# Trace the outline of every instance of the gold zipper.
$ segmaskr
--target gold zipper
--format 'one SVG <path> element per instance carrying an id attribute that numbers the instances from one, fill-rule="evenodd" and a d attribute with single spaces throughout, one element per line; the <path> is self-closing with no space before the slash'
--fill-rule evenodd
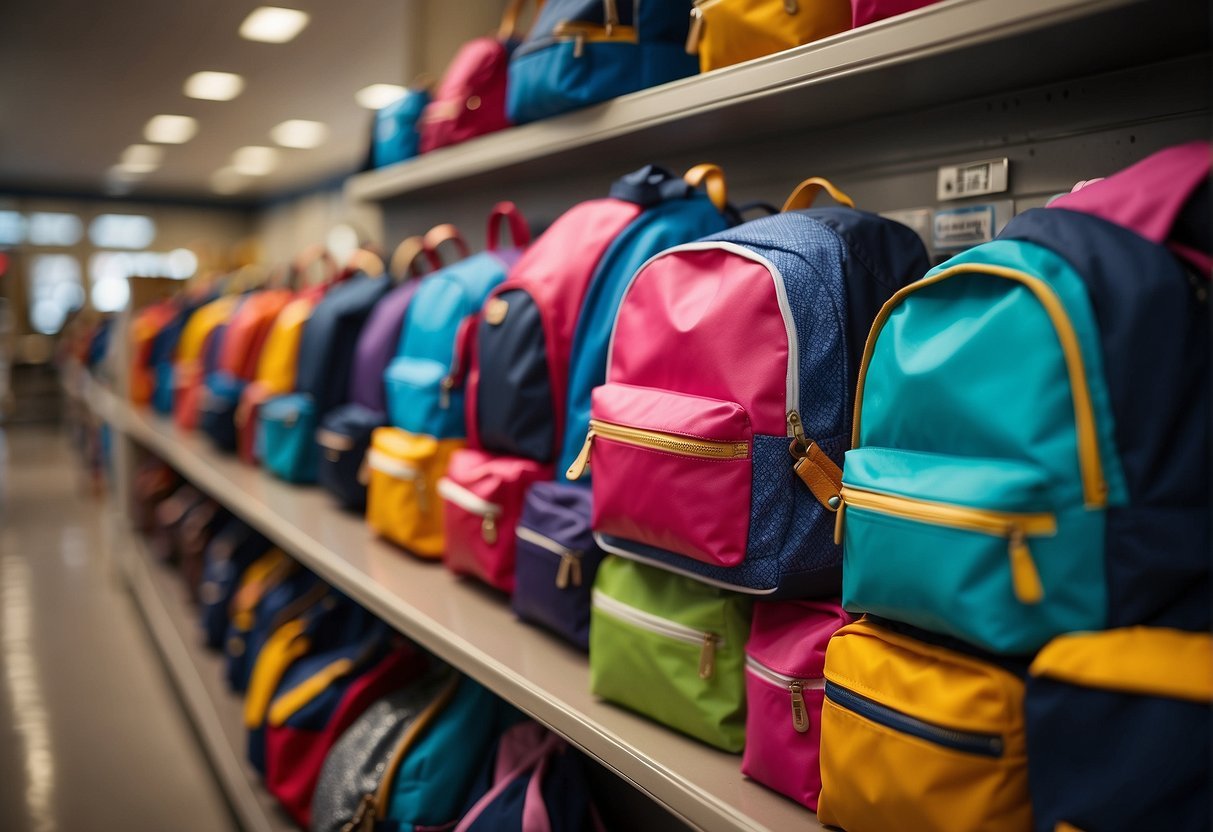
<path id="1" fill-rule="evenodd" d="M 794 730 L 799 733 L 805 733 L 809 726 L 809 719 L 803 695 L 804 683 L 798 679 L 789 683 L 788 688 L 791 698 L 792 719 Z"/>
<path id="2" fill-rule="evenodd" d="M 580 558 L 574 554 L 567 552 L 561 554 L 561 559 L 556 578 L 556 586 L 560 589 L 566 589 L 571 585 L 577 587 L 582 586 L 582 575 Z"/>
<path id="3" fill-rule="evenodd" d="M 581 21 L 562 21 L 553 28 L 553 37 L 564 39 L 574 40 L 574 58 L 583 57 L 585 43 L 611 42 L 638 43 L 638 36 L 635 27 L 619 25 L 609 26 L 594 24 Z"/>
<path id="4" fill-rule="evenodd" d="M 362 821 L 366 830 L 373 829 L 375 816 L 386 818 L 393 785 L 404 758 L 422 734 L 448 705 L 457 691 L 461 679 L 456 673 L 436 697 L 408 727 L 395 748 L 381 779 L 373 802 L 364 800 L 366 807 L 363 811 L 370 816 Z"/>
<path id="5" fill-rule="evenodd" d="M 715 633 L 705 632 L 703 636 L 698 672 L 699 678 L 703 680 L 710 679 L 714 674 L 716 652 L 718 637 Z"/>
<path id="6" fill-rule="evenodd" d="M 1038 604 L 1043 598 L 1043 589 L 1039 575 L 1026 541 L 1027 537 L 1051 536 L 1056 534 L 1056 517 L 1049 512 L 1006 512 L 940 503 L 859 489 L 843 485 L 843 508 L 858 508 L 923 523 L 974 532 L 1007 539 L 1013 586 L 1017 599 L 1023 604 Z M 841 542 L 842 514 L 841 510 L 836 525 L 836 542 Z"/>
<path id="7" fill-rule="evenodd" d="M 1022 271 L 1006 267 L 965 262 L 925 278 L 898 291 L 883 306 L 872 325 L 862 357 L 856 394 L 852 442 L 853 447 L 860 447 L 861 415 L 864 388 L 870 363 L 880 331 L 892 313 L 910 294 L 959 274 L 981 274 L 995 276 L 1021 283 L 1031 291 L 1048 314 L 1058 336 L 1070 377 L 1078 443 L 1078 460 L 1083 482 L 1084 502 L 1087 508 L 1103 508 L 1107 501 L 1107 485 L 1104 479 L 1094 412 L 1078 337 L 1061 300 L 1046 281 Z"/>
<path id="8" fill-rule="evenodd" d="M 631 427 L 596 419 L 590 419 L 590 428 L 580 453 L 566 473 L 568 480 L 578 480 L 589 466 L 589 458 L 594 438 L 599 437 L 622 444 L 690 457 L 716 460 L 745 459 L 750 457 L 749 443 L 745 441 L 730 441 L 699 439 L 660 431 Z"/>

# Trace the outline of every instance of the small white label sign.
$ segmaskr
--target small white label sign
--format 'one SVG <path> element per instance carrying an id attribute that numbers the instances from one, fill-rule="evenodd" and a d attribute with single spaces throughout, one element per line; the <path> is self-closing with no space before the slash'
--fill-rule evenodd
<path id="1" fill-rule="evenodd" d="M 1004 192 L 1008 190 L 1009 178 L 1008 174 L 1009 164 L 1007 157 L 940 167 L 937 176 L 937 199 L 944 201 Z"/>
<path id="2" fill-rule="evenodd" d="M 995 209 L 993 205 L 976 205 L 937 211 L 934 218 L 933 235 L 934 248 L 948 250 L 967 248 L 993 239 L 995 228 Z"/>

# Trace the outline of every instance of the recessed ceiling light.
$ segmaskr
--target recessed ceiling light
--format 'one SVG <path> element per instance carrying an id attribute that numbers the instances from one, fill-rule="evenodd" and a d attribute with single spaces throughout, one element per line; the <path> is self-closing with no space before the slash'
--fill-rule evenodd
<path id="1" fill-rule="evenodd" d="M 223 72 L 205 71 L 195 73 L 188 78 L 184 85 L 184 94 L 189 97 L 197 99 L 220 101 L 228 101 L 233 99 L 241 93 L 244 87 L 244 79 L 238 74 Z"/>
<path id="2" fill-rule="evenodd" d="M 273 148 L 261 146 L 247 146 L 239 149 L 232 155 L 232 167 L 239 173 L 246 176 L 263 176 L 268 174 L 276 168 L 278 161 L 278 151 Z"/>
<path id="3" fill-rule="evenodd" d="M 328 128 L 325 124 L 315 121 L 294 119 L 282 122 L 271 130 L 270 135 L 276 143 L 284 147 L 300 149 L 311 149 L 323 144 L 327 138 Z"/>
<path id="4" fill-rule="evenodd" d="M 144 136 L 150 142 L 174 144 L 179 144 L 187 142 L 196 134 L 198 125 L 196 119 L 188 116 L 176 115 L 157 115 L 148 121 L 144 130 Z"/>
<path id="5" fill-rule="evenodd" d="M 239 34 L 246 39 L 270 43 L 285 43 L 296 37 L 306 26 L 309 20 L 309 15 L 303 11 L 277 7 L 264 6 L 254 9 L 240 26 Z"/>
<path id="6" fill-rule="evenodd" d="M 233 167 L 229 166 L 215 171 L 210 178 L 211 187 L 217 194 L 228 195 L 236 193 L 242 189 L 246 183 L 245 177 Z"/>
<path id="7" fill-rule="evenodd" d="M 159 168 L 163 155 L 163 149 L 157 145 L 136 144 L 128 147 L 121 156 L 121 164 L 116 166 L 128 173 L 137 174 L 149 173 Z"/>
<path id="8" fill-rule="evenodd" d="M 361 89 L 355 93 L 355 98 L 358 104 L 367 109 L 378 110 L 383 108 L 405 95 L 407 91 L 405 87 L 393 84 L 379 83 L 370 85 Z"/>

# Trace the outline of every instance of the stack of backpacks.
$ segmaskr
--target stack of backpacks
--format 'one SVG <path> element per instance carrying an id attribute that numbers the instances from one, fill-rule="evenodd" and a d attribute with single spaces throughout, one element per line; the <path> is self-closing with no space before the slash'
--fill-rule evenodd
<path id="1" fill-rule="evenodd" d="M 294 378 L 259 396 L 259 459 L 280 478 L 321 483 L 383 538 L 507 595 L 516 614 L 589 653 L 592 692 L 718 748 L 742 754 L 741 771 L 845 829 L 1115 829 L 1146 825 L 1191 828 L 1209 820 L 1207 769 L 1213 646 L 1209 631 L 1209 146 L 1200 142 L 1169 149 L 1014 219 L 995 239 L 932 268 L 920 238 L 900 223 L 861 210 L 829 180 L 808 178 L 770 215 L 743 223 L 718 167 L 700 164 L 681 177 L 651 166 L 617 180 L 606 197 L 574 205 L 534 240 L 515 205 L 500 202 L 490 213 L 487 250 L 444 265 L 435 252 L 443 243 L 468 254 L 448 225 L 401 245 L 393 273 L 432 272 L 397 285 L 384 276 L 350 275 L 300 311 L 297 294 L 268 329 L 250 389 L 255 389 L 282 326 L 298 332 Z M 243 642 L 317 583 L 270 547 L 231 573 L 292 586 L 257 616 L 258 590 L 229 588 L 217 595 Z M 180 326 L 175 375 L 191 381 L 224 368 L 215 362 L 251 299 L 225 296 L 199 306 Z M 385 818 L 388 786 L 362 786 L 360 817 Z M 384 714 L 424 713 L 429 694 L 382 706 Z M 824 193 L 836 207 L 812 207 Z"/>

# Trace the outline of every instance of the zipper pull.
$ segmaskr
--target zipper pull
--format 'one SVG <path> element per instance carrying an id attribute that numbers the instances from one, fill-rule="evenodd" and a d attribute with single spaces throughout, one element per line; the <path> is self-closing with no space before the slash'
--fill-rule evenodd
<path id="1" fill-rule="evenodd" d="M 584 32 L 579 31 L 576 35 L 574 41 L 574 45 L 573 58 L 580 58 L 583 56 L 586 37 Z"/>
<path id="2" fill-rule="evenodd" d="M 844 530 L 844 524 L 845 502 L 840 502 L 836 517 L 834 531 L 834 541 L 836 545 L 842 545 Z"/>
<path id="3" fill-rule="evenodd" d="M 703 36 L 704 18 L 702 11 L 696 4 L 690 11 L 691 20 L 689 25 L 688 34 L 685 46 L 685 50 L 688 55 L 694 55 L 698 54 L 700 44 Z"/>
<path id="4" fill-rule="evenodd" d="M 1009 532 L 1009 551 L 1011 572 L 1014 591 L 1017 599 L 1024 604 L 1040 604 L 1044 595 L 1041 580 L 1025 538 L 1023 530 L 1014 525 Z"/>
<path id="5" fill-rule="evenodd" d="M 575 481 L 581 478 L 585 472 L 590 466 L 590 455 L 592 442 L 596 434 L 594 430 L 590 429 L 587 434 L 581 450 L 576 458 L 566 472 L 566 478 L 571 481 Z"/>
<path id="6" fill-rule="evenodd" d="M 485 514 L 482 520 L 481 528 L 482 538 L 484 542 L 490 545 L 495 545 L 498 539 L 498 534 L 495 515 L 491 514 Z"/>
<path id="7" fill-rule="evenodd" d="M 799 5 L 798 0 L 784 0 L 784 8 L 786 13 L 793 16 L 799 12 Z"/>
<path id="8" fill-rule="evenodd" d="M 789 433 L 799 444 L 802 448 L 807 447 L 807 443 L 800 414 L 796 410 L 792 410 L 787 413 L 786 417 Z"/>
<path id="9" fill-rule="evenodd" d="M 605 31 L 608 36 L 612 35 L 615 29 L 620 23 L 617 4 L 617 0 L 603 0 L 604 6 L 604 17 Z"/>
<path id="10" fill-rule="evenodd" d="M 805 733 L 809 727 L 809 719 L 803 695 L 803 682 L 796 680 L 790 683 L 788 687 L 791 696 L 792 718 L 793 727 L 799 733 Z"/>
<path id="11" fill-rule="evenodd" d="M 357 474 L 357 482 L 361 485 L 368 486 L 370 478 L 369 455 L 369 450 L 361 462 Z"/>
<path id="12" fill-rule="evenodd" d="M 442 410 L 449 410 L 450 402 L 450 395 L 454 385 L 453 378 L 449 375 L 442 379 L 440 384 L 439 405 Z"/>
<path id="13" fill-rule="evenodd" d="M 718 638 L 714 633 L 704 633 L 699 665 L 698 674 L 700 679 L 705 680 L 709 679 L 713 676 L 715 667 L 715 657 Z"/>
<path id="14" fill-rule="evenodd" d="M 571 552 L 566 552 L 561 555 L 561 560 L 556 579 L 556 586 L 560 589 L 567 589 L 570 585 L 580 587 L 582 582 L 580 558 Z"/>

